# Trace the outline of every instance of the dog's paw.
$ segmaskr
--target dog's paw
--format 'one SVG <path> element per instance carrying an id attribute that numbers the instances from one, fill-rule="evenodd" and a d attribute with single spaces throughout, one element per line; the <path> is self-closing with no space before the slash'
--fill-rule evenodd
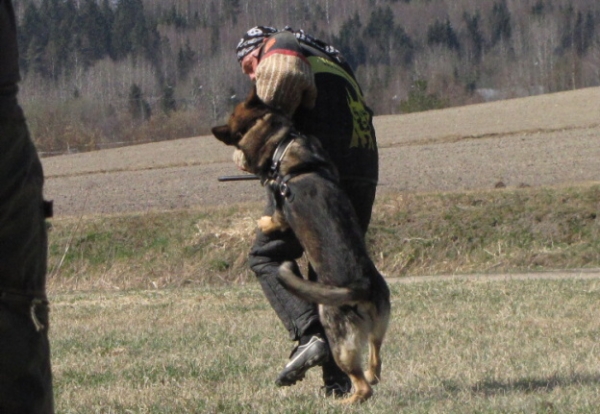
<path id="1" fill-rule="evenodd" d="M 257 222 L 257 224 L 261 231 L 266 234 L 270 233 L 278 229 L 278 227 L 273 221 L 271 216 L 262 216 Z"/>
<path id="2" fill-rule="evenodd" d="M 366 373 L 365 371 L 365 377 L 367 381 L 370 385 L 375 385 L 379 383 L 380 381 L 380 375 L 375 374 L 375 373 L 370 370 L 369 369 Z"/>
<path id="3" fill-rule="evenodd" d="M 244 154 L 241 150 L 237 149 L 234 152 L 232 157 L 234 162 L 236 165 L 240 170 L 248 172 L 249 171 L 249 167 L 248 163 Z"/>

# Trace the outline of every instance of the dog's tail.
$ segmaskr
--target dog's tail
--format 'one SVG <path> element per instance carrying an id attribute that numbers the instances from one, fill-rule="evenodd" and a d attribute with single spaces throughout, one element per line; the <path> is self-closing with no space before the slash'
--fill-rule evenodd
<path id="1" fill-rule="evenodd" d="M 353 305 L 364 300 L 367 292 L 363 289 L 359 289 L 348 287 L 339 287 L 327 285 L 321 283 L 310 281 L 298 276 L 294 270 L 297 266 L 292 262 L 285 262 L 279 268 L 278 277 L 284 287 L 299 297 L 310 302 L 331 306 Z"/>

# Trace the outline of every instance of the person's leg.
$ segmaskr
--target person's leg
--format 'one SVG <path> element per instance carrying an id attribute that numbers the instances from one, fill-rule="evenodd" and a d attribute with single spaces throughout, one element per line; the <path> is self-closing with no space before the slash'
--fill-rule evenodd
<path id="1" fill-rule="evenodd" d="M 256 237 L 249 256 L 249 266 L 255 274 L 267 299 L 288 332 L 291 340 L 298 341 L 298 346 L 293 350 L 289 361 L 277 377 L 276 384 L 280 386 L 292 385 L 303 378 L 307 370 L 317 365 L 321 365 L 329 356 L 329 351 L 320 322 L 316 305 L 302 300 L 284 288 L 279 281 L 277 277 L 279 266 L 285 261 L 294 261 L 303 255 L 303 250 L 299 242 L 291 231 L 277 232 L 266 234 L 257 229 Z M 265 210 L 265 215 L 272 215 L 274 207 L 271 200 Z M 298 268 L 296 267 L 297 276 L 302 277 Z"/>
<path id="2" fill-rule="evenodd" d="M 341 183 L 342 188 L 350 199 L 350 201 L 353 206 L 359 221 L 359 224 L 363 232 L 363 235 L 366 235 L 370 222 L 372 214 L 372 209 L 375 201 L 377 185 L 369 181 L 353 180 L 342 180 Z"/>
<path id="3" fill-rule="evenodd" d="M 42 195 L 43 175 L 41 164 L 30 138 L 24 119 L 7 118 L 0 115 L 0 412 L 8 414 L 24 413 L 47 414 L 53 412 L 53 401 L 49 343 L 48 338 L 48 307 L 45 292 L 47 257 L 47 237 Z"/>

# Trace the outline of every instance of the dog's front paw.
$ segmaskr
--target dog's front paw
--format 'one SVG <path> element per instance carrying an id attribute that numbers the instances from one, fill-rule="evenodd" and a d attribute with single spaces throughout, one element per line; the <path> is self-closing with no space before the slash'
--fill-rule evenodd
<path id="1" fill-rule="evenodd" d="M 257 222 L 257 224 L 261 231 L 266 234 L 270 233 L 279 229 L 279 228 L 273 221 L 271 216 L 262 216 Z"/>

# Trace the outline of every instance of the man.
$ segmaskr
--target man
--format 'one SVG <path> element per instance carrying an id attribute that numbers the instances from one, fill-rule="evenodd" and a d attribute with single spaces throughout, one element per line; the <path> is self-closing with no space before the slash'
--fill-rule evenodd
<path id="1" fill-rule="evenodd" d="M 15 17 L 11 0 L 0 0 L 0 414 L 48 414 L 54 412 L 48 334 L 48 304 L 45 292 L 47 257 L 47 237 L 45 219 L 45 204 L 42 197 L 43 175 L 41 164 L 30 138 L 23 114 L 17 102 L 17 86 L 19 75 Z"/>
<path id="2" fill-rule="evenodd" d="M 364 102 L 361 90 L 350 67 L 336 49 L 300 31 L 294 31 L 288 27 L 283 30 L 261 26 L 248 30 L 235 49 L 243 71 L 255 83 L 259 98 L 267 104 L 279 109 L 289 115 L 300 132 L 318 137 L 339 170 L 341 186 L 349 197 L 360 221 L 362 230 L 365 234 L 370 221 L 378 177 L 378 153 L 371 111 Z M 336 365 L 331 356 L 323 328 L 319 320 L 317 308 L 314 304 L 304 302 L 283 288 L 276 276 L 280 264 L 284 261 L 297 259 L 303 254 L 302 247 L 291 232 L 263 234 L 259 229 L 250 252 L 249 265 L 255 273 L 268 300 L 288 331 L 291 339 L 298 342 L 298 346 L 293 350 L 289 361 L 276 380 L 277 386 L 289 386 L 302 379 L 309 368 L 322 364 L 324 387 L 327 395 L 340 396 L 350 391 L 351 384 L 348 378 Z M 246 168 L 242 151 L 235 151 L 234 160 L 241 169 Z M 270 199 L 264 215 L 271 215 L 274 207 Z M 309 269 L 309 279 L 315 280 L 314 270 Z"/>

